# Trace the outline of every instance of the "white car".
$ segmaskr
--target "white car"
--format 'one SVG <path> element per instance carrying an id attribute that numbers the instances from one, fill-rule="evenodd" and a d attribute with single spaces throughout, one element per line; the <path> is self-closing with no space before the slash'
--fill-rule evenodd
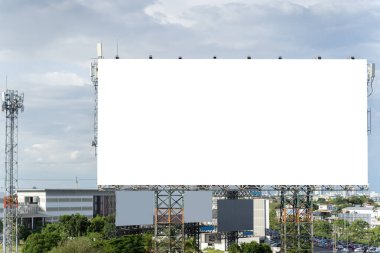
<path id="1" fill-rule="evenodd" d="M 364 249 L 360 247 L 359 247 L 355 249 L 354 252 L 364 252 Z"/>
<path id="2" fill-rule="evenodd" d="M 339 250 L 341 250 L 345 247 L 342 245 L 338 245 L 335 247 Z"/>

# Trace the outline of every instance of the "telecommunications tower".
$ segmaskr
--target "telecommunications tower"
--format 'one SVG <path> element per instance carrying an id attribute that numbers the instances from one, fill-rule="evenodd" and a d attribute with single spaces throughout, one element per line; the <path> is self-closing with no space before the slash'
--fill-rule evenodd
<path id="1" fill-rule="evenodd" d="M 3 220 L 3 253 L 13 253 L 13 245 L 15 242 L 15 252 L 18 253 L 17 222 L 17 216 L 18 200 L 16 192 L 18 185 L 18 161 L 17 157 L 18 151 L 18 117 L 19 111 L 23 112 L 24 108 L 23 104 L 24 98 L 23 93 L 19 94 L 17 90 L 7 90 L 2 93 L 2 111 L 6 111 L 6 126 L 5 155 L 5 184 Z"/>
<path id="2" fill-rule="evenodd" d="M 98 42 L 97 47 L 97 56 L 98 56 L 91 64 L 91 79 L 93 83 L 95 91 L 95 97 L 94 118 L 94 138 L 92 142 L 92 145 L 95 149 L 95 156 L 97 156 L 98 136 L 98 63 L 97 59 L 103 59 L 102 50 L 102 44 Z"/>

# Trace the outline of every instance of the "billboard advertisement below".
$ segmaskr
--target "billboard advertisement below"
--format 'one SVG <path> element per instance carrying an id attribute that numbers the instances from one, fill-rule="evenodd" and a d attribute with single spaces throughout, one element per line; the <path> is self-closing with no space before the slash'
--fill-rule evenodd
<path id="1" fill-rule="evenodd" d="M 218 223 L 218 232 L 242 231 L 243 230 L 253 230 L 254 225 L 253 224 L 254 213 L 253 210 L 253 200 L 218 200 L 217 205 L 218 203 L 217 217 Z"/>

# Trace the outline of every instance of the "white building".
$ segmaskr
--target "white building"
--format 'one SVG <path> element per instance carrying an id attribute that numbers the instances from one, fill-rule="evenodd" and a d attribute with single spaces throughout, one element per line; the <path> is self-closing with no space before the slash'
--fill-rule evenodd
<path id="1" fill-rule="evenodd" d="M 351 222 L 355 220 L 360 219 L 365 220 L 371 227 L 376 226 L 379 224 L 378 219 L 380 217 L 379 213 L 380 214 L 379 210 L 378 210 L 372 206 L 365 206 L 363 207 L 359 206 L 355 206 L 353 207 L 347 207 L 343 209 L 342 210 L 342 214 L 338 214 L 340 218 L 345 219 Z"/>
<path id="2" fill-rule="evenodd" d="M 380 202 L 380 194 L 375 192 L 371 192 L 370 194 L 370 198 L 376 202 Z"/>
<path id="3" fill-rule="evenodd" d="M 46 222 L 57 222 L 60 216 L 65 215 L 78 214 L 86 216 L 88 218 L 92 218 L 98 215 L 109 215 L 115 213 L 115 196 L 114 192 L 104 191 L 100 191 L 96 189 L 23 189 L 17 191 L 19 206 L 18 212 L 22 223 L 31 228 L 33 228 L 37 225 L 42 225 Z"/>
<path id="4" fill-rule="evenodd" d="M 318 208 L 319 211 L 334 211 L 336 209 L 334 205 L 330 204 L 320 204 Z"/>

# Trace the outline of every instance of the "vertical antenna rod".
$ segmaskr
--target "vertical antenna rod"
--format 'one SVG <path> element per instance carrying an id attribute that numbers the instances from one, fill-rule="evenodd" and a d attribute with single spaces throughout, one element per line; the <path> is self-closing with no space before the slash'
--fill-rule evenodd
<path id="1" fill-rule="evenodd" d="M 2 111 L 6 111 L 6 129 L 5 152 L 5 184 L 3 220 L 3 253 L 13 253 L 13 243 L 15 243 L 15 252 L 18 253 L 17 220 L 17 216 L 18 200 L 16 191 L 18 187 L 18 161 L 17 157 L 18 153 L 18 118 L 19 108 L 22 113 L 24 109 L 23 100 L 24 102 L 24 97 L 23 93 L 19 94 L 17 90 L 7 90 L 2 93 Z"/>

